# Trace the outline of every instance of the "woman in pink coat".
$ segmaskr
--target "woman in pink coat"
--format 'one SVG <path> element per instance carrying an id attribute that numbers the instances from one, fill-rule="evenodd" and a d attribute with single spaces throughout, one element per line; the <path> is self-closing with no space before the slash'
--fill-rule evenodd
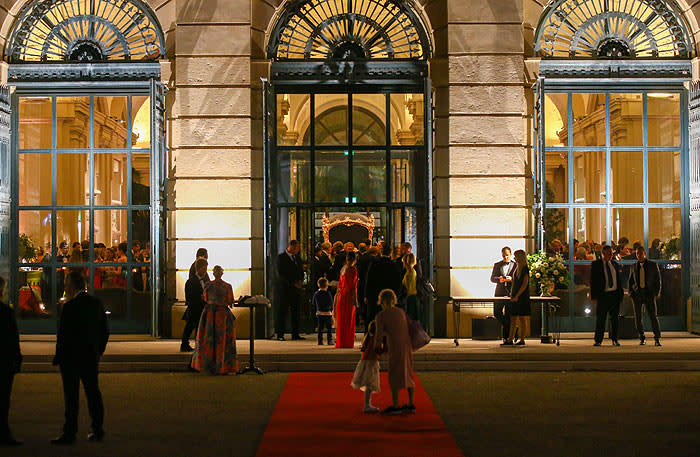
<path id="1" fill-rule="evenodd" d="M 385 337 L 389 355 L 388 372 L 389 384 L 392 394 L 392 406 L 384 410 L 383 413 L 395 415 L 406 412 L 415 413 L 414 401 L 413 360 L 413 353 L 406 316 L 403 310 L 395 306 L 397 301 L 395 293 L 390 289 L 380 291 L 379 301 L 383 310 L 375 318 L 376 328 L 375 347 L 378 352 Z M 399 407 L 399 391 L 404 388 L 408 390 L 409 404 Z"/>

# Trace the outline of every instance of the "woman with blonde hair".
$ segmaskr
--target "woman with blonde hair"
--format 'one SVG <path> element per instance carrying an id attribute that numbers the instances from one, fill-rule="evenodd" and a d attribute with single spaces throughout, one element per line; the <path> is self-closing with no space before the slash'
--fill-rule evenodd
<path id="1" fill-rule="evenodd" d="M 415 413 L 414 397 L 413 362 L 413 352 L 406 315 L 403 310 L 395 306 L 397 301 L 395 293 L 390 289 L 383 289 L 379 295 L 379 302 L 383 310 L 376 315 L 375 322 L 376 326 L 375 351 L 380 352 L 382 344 L 386 338 L 386 346 L 389 355 L 388 368 L 389 385 L 392 393 L 392 406 L 384 410 L 384 414 L 396 415 L 406 412 Z M 405 388 L 408 392 L 408 404 L 399 407 L 399 391 Z"/>
<path id="2" fill-rule="evenodd" d="M 416 259 L 414 253 L 408 253 L 403 258 L 403 268 L 405 271 L 402 281 L 402 285 L 405 290 L 406 296 L 406 314 L 416 321 L 419 321 L 420 314 L 418 294 L 417 289 L 417 272 L 415 271 Z"/>
<path id="3" fill-rule="evenodd" d="M 509 338 L 500 346 L 508 346 L 512 345 L 525 346 L 525 335 L 530 333 L 530 304 L 529 281 L 529 269 L 527 263 L 527 257 L 525 251 L 518 250 L 513 254 L 517 265 L 513 277 L 510 302 L 508 304 L 511 322 Z M 515 344 L 514 341 L 516 329 L 519 329 L 520 340 Z"/>
<path id="4" fill-rule="evenodd" d="M 232 286 L 221 279 L 224 272 L 222 266 L 216 265 L 213 270 L 214 280 L 207 283 L 204 289 L 204 299 L 206 306 L 201 316 L 196 336 L 196 347 L 192 357 L 191 368 L 197 371 L 207 370 L 212 374 L 231 374 L 236 372 L 238 367 L 236 348 L 236 341 L 234 321 L 235 317 L 230 309 L 234 302 L 234 296 Z"/>

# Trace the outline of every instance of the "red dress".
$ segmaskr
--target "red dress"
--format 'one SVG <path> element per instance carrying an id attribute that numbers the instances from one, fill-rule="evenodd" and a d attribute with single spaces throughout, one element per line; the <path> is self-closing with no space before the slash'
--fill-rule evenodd
<path id="1" fill-rule="evenodd" d="M 354 267 L 347 267 L 339 279 L 336 304 L 336 348 L 353 348 L 355 341 L 355 322 L 357 287 L 357 269 Z"/>

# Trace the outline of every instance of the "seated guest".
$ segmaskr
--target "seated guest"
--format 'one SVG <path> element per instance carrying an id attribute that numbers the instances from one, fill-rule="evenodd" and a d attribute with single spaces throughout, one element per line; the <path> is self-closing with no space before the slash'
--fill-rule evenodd
<path id="1" fill-rule="evenodd" d="M 657 238 L 652 241 L 651 246 L 649 249 L 648 256 L 649 259 L 659 259 L 662 257 L 662 253 L 661 240 Z"/>
<path id="2" fill-rule="evenodd" d="M 214 280 L 209 282 L 205 285 L 203 298 L 206 304 L 199 323 L 196 339 L 196 348 L 191 361 L 191 368 L 200 372 L 206 369 L 212 374 L 227 374 L 236 373 L 238 366 L 236 349 L 235 318 L 230 309 L 234 302 L 233 290 L 231 285 L 221 279 L 224 272 L 222 267 L 217 265 L 213 270 Z"/>
<path id="3" fill-rule="evenodd" d="M 496 284 L 494 295 L 496 297 L 503 297 L 510 296 L 510 290 L 512 283 L 512 277 L 516 267 L 515 261 L 511 258 L 511 251 L 510 247 L 506 246 L 501 249 L 502 256 L 502 260 L 494 264 L 491 275 L 491 282 Z M 506 306 L 504 302 L 494 302 L 494 315 L 501 324 L 503 328 L 503 337 L 504 343 L 507 339 L 510 331 L 510 317 L 508 312 L 504 313 Z"/>

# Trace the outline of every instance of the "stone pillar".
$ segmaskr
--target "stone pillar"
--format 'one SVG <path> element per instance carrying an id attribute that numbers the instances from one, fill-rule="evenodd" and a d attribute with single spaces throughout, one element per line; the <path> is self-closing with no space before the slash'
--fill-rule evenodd
<path id="1" fill-rule="evenodd" d="M 449 34 L 449 168 L 436 177 L 438 200 L 441 193 L 448 193 L 449 205 L 438 203 L 438 218 L 449 218 L 449 227 L 438 225 L 436 245 L 436 263 L 443 278 L 449 273 L 451 296 L 492 296 L 494 287 L 489 278 L 492 264 L 500 258 L 500 249 L 507 244 L 514 250 L 529 247 L 531 237 L 531 161 L 526 149 L 527 123 L 524 83 L 524 45 L 522 1 L 504 0 L 448 0 Z"/>
<path id="2" fill-rule="evenodd" d="M 169 298 L 175 296 L 178 302 L 184 301 L 184 285 L 197 248 L 208 248 L 210 269 L 217 264 L 225 268 L 224 279 L 233 285 L 235 297 L 251 293 L 251 278 L 253 242 L 251 215 L 253 206 L 260 206 L 262 198 L 251 198 L 252 175 L 251 170 L 251 108 L 250 59 L 251 51 L 250 28 L 250 0 L 218 0 L 196 1 L 175 0 L 177 15 L 175 50 L 176 59 L 171 122 L 171 156 L 168 231 L 168 258 Z"/>

